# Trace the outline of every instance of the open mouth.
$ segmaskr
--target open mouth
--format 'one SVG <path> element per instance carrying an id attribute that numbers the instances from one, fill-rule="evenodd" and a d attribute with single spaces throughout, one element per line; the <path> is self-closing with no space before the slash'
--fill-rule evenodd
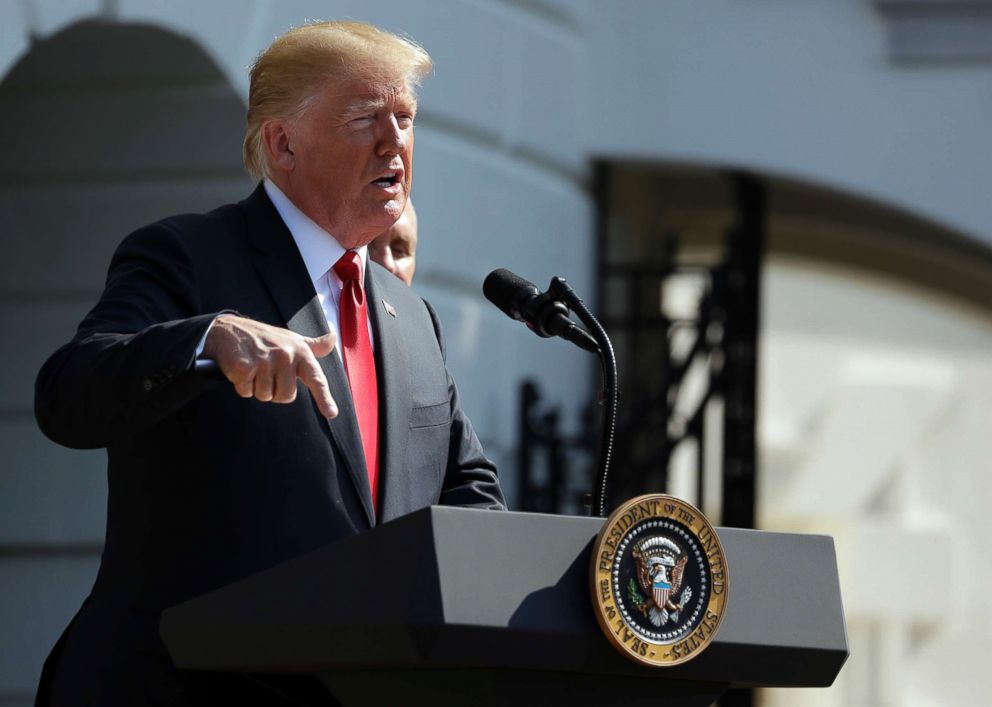
<path id="1" fill-rule="evenodd" d="M 399 180 L 399 173 L 388 173 L 372 181 L 373 185 L 383 188 L 388 188 L 397 184 Z"/>

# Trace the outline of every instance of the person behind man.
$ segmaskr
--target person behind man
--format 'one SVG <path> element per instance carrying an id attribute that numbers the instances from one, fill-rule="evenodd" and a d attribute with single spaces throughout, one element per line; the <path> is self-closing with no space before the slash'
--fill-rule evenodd
<path id="1" fill-rule="evenodd" d="M 484 454 L 445 366 L 443 338 L 433 309 L 379 265 L 367 262 L 367 245 L 403 214 L 412 183 L 416 85 L 432 68 L 430 57 L 415 43 L 358 22 L 324 22 L 294 29 L 274 41 L 252 66 L 244 150 L 246 168 L 261 183 L 245 200 L 202 215 L 171 216 L 126 237 L 112 259 L 104 292 L 73 338 L 45 363 L 36 382 L 35 417 L 49 438 L 72 448 L 107 448 L 109 496 L 105 551 L 93 590 L 46 662 L 37 704 L 74 705 L 145 705 L 282 704 L 274 694 L 240 677 L 175 670 L 157 634 L 162 609 L 435 502 L 497 510 L 505 507 L 495 468 Z M 195 372 L 197 359 L 214 360 L 225 380 L 216 382 Z"/>
<path id="2" fill-rule="evenodd" d="M 408 199 L 406 207 L 398 220 L 388 229 L 369 244 L 369 254 L 371 258 L 408 285 L 412 285 L 413 278 L 416 267 L 416 249 L 418 241 L 418 220 L 412 199 Z"/>

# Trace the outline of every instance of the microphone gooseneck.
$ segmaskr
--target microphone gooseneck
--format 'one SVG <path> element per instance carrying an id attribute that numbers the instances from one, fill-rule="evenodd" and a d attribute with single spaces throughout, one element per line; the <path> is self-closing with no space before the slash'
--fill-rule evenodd
<path id="1" fill-rule="evenodd" d="M 602 418 L 599 454 L 599 473 L 593 495 L 592 506 L 593 513 L 600 517 L 606 517 L 608 508 L 608 488 L 609 476 L 612 464 L 619 400 L 619 372 L 612 344 L 604 328 L 574 291 L 563 278 L 553 277 L 549 290 L 565 301 L 575 312 L 592 333 L 596 342 L 604 379 L 604 389 L 602 399 L 604 409 Z"/>
<path id="2" fill-rule="evenodd" d="M 619 394 L 619 376 L 613 347 L 604 329 L 574 291 L 563 278 L 553 277 L 547 292 L 541 293 L 534 284 L 505 269 L 497 269 L 488 275 L 483 285 L 485 297 L 510 317 L 523 322 L 536 334 L 543 337 L 559 336 L 590 352 L 599 354 L 604 380 L 602 429 L 599 454 L 599 472 L 593 494 L 592 509 L 595 515 L 605 518 L 608 505 L 607 490 L 610 468 L 612 463 Z M 571 308 L 593 335 L 574 324 L 569 317 Z"/>

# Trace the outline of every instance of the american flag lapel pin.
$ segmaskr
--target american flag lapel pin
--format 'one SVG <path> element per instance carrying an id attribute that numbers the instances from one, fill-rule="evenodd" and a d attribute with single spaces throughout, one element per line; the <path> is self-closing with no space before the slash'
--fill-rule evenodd
<path id="1" fill-rule="evenodd" d="M 397 314 L 396 309 L 387 301 L 383 298 L 382 302 L 385 310 L 391 317 L 396 318 Z"/>

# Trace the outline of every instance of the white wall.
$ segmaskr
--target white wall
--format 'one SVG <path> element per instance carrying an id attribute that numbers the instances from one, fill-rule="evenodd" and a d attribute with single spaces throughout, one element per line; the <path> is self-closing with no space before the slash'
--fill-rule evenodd
<path id="1" fill-rule="evenodd" d="M 832 690 L 795 692 L 787 689 L 768 695 L 768 705 L 931 707 L 986 703 L 982 671 L 992 645 L 992 614 L 985 589 L 992 576 L 992 557 L 984 546 L 992 525 L 987 507 L 992 491 L 988 460 L 992 427 L 992 315 L 869 274 L 786 258 L 773 258 L 764 279 L 759 400 L 760 420 L 760 527 L 829 534 L 835 538 L 852 655 Z"/>
<path id="2" fill-rule="evenodd" d="M 987 197 L 992 179 L 992 63 L 893 64 L 889 56 L 886 21 L 869 0 L 707 0 L 627 0 L 590 4 L 592 102 L 584 115 L 584 149 L 589 153 L 733 165 L 806 179 L 882 200 L 992 242 L 992 201 Z"/>

